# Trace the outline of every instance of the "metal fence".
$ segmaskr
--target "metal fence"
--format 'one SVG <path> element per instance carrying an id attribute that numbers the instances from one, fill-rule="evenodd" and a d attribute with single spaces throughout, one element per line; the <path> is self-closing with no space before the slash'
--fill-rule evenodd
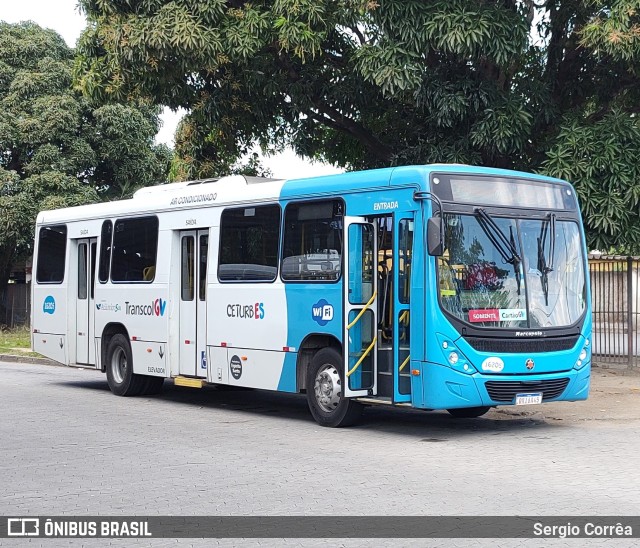
<path id="1" fill-rule="evenodd" d="M 31 287 L 30 283 L 13 283 L 8 285 L 6 291 L 0 293 L 0 326 L 4 325 L 10 328 L 30 325 Z"/>
<path id="2" fill-rule="evenodd" d="M 609 364 L 621 364 L 630 367 L 638 366 L 640 362 L 639 355 L 638 319 L 640 314 L 640 257 L 606 256 L 593 253 L 589 256 L 589 266 L 591 281 L 593 320 L 593 345 L 592 349 L 594 362 L 600 365 Z"/>

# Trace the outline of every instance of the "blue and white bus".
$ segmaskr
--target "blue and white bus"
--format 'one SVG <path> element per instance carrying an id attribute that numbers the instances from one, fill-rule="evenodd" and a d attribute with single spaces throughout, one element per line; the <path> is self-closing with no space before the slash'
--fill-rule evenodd
<path id="1" fill-rule="evenodd" d="M 32 308 L 32 349 L 61 363 L 105 371 L 110 389 L 119 396 L 158 393 L 167 378 L 181 386 L 227 385 L 306 394 L 313 419 L 325 427 L 353 424 L 366 404 L 378 403 L 448 411 L 455 417 L 477 417 L 496 406 L 541 404 L 550 401 L 587 399 L 590 381 L 591 312 L 585 242 L 576 193 L 568 182 L 525 173 L 460 165 L 428 165 L 391 168 L 296 180 L 262 179 L 238 176 L 163 185 L 141 189 L 129 200 L 41 212 L 37 217 Z"/>

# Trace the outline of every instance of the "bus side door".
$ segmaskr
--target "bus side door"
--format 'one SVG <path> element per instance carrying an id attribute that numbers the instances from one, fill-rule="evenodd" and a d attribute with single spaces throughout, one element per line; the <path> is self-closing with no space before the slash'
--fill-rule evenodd
<path id="1" fill-rule="evenodd" d="M 97 244 L 97 238 L 76 239 L 77 251 L 77 269 L 76 306 L 76 355 L 75 364 L 96 364 L 94 331 L 95 303 L 94 297 Z"/>
<path id="2" fill-rule="evenodd" d="M 207 377 L 206 342 L 206 318 L 207 264 L 209 236 L 209 230 L 193 230 L 180 232 L 180 255 L 181 259 L 179 329 L 179 371 L 181 375 L 200 377 Z"/>
<path id="3" fill-rule="evenodd" d="M 345 285 L 344 302 L 344 376 L 345 382 L 344 393 L 346 397 L 375 395 L 377 391 L 377 353 L 376 349 L 377 335 L 377 258 L 375 225 L 357 217 L 344 217 L 344 247 L 346 256 L 344 262 L 344 281 Z"/>

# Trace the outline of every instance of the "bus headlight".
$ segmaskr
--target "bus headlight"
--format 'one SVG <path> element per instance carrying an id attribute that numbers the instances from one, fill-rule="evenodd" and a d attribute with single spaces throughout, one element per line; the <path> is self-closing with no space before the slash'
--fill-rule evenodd
<path id="1" fill-rule="evenodd" d="M 584 366 L 589 362 L 590 353 L 589 348 L 590 343 L 589 339 L 586 339 L 583 348 L 580 353 L 574 367 L 576 369 L 580 369 Z"/>
<path id="2" fill-rule="evenodd" d="M 456 345 L 452 340 L 441 334 L 437 333 L 438 340 L 444 361 L 444 365 L 449 365 L 454 370 L 458 372 L 470 375 L 477 373 L 476 369 L 461 350 Z M 437 363 L 443 363 L 440 359 Z"/>

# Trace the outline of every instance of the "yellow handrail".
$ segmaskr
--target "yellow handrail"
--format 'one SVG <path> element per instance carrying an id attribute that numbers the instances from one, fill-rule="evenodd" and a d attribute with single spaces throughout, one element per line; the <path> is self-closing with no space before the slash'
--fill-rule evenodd
<path id="1" fill-rule="evenodd" d="M 399 372 L 401 372 L 406 366 L 409 362 L 410 358 L 410 354 L 404 361 L 399 368 Z"/>
<path id="2" fill-rule="evenodd" d="M 351 370 L 347 372 L 347 377 L 351 376 L 351 374 L 355 372 L 361 364 L 364 359 L 370 352 L 374 346 L 377 340 L 377 337 L 374 337 L 371 343 L 359 359 Z"/>
<path id="3" fill-rule="evenodd" d="M 371 305 L 375 299 L 378 292 L 374 291 L 372 296 L 369 301 L 368 301 L 364 307 L 351 323 L 350 322 L 347 326 L 347 330 L 351 329 L 358 321 L 364 313 L 367 309 L 368 310 Z"/>

